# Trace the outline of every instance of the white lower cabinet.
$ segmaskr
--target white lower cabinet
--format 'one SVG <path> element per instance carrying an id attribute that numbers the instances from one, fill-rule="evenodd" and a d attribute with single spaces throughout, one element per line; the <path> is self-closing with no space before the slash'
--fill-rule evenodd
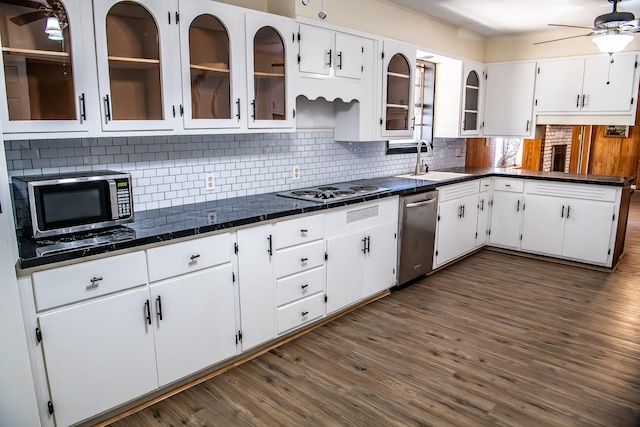
<path id="1" fill-rule="evenodd" d="M 42 334 L 42 344 L 52 402 L 57 426 L 68 426 L 93 416 L 156 389 L 158 384 L 154 343 L 154 332 L 147 309 L 150 302 L 149 289 L 146 287 L 132 290 L 40 315 L 38 321 Z"/>
<path id="2" fill-rule="evenodd" d="M 592 185 L 582 185 L 567 183 L 549 183 L 532 181 L 526 184 L 526 208 L 523 216 L 521 250 L 565 258 L 593 264 L 610 265 L 613 248 L 612 236 L 617 219 L 615 214 L 617 210 L 616 200 L 617 196 L 615 188 Z"/>
<path id="3" fill-rule="evenodd" d="M 390 288 L 395 285 L 396 277 L 395 269 L 397 252 L 398 196 L 377 201 L 364 203 L 325 214 L 325 230 L 327 234 L 326 246 L 327 250 L 327 296 L 326 313 L 330 314 L 355 303 L 363 298 Z"/>
<path id="4" fill-rule="evenodd" d="M 434 255 L 434 268 L 439 267 L 452 260 L 476 248 L 476 237 L 478 217 L 478 202 L 479 180 L 438 188 L 439 195 L 438 216 L 436 231 L 436 243 Z"/>
<path id="5" fill-rule="evenodd" d="M 475 246 L 480 247 L 487 244 L 491 213 L 491 199 L 492 195 L 491 186 L 491 178 L 484 178 L 480 180 L 480 192 L 478 196 L 478 208 L 477 229 Z"/>
<path id="6" fill-rule="evenodd" d="M 257 346 L 276 337 L 274 268 L 272 260 L 273 248 L 273 224 L 268 224 L 240 230 L 237 232 L 240 303 L 241 334 L 242 350 L 244 351 Z"/>
<path id="7" fill-rule="evenodd" d="M 325 256 L 324 233 L 324 215 L 321 214 L 278 222 L 275 227 L 276 231 L 277 250 L 275 254 L 276 260 L 276 277 L 277 307 L 276 312 L 277 334 L 284 334 L 300 328 L 324 315 L 325 289 Z"/>
<path id="8" fill-rule="evenodd" d="M 523 191 L 524 184 L 522 180 L 509 178 L 495 178 L 493 184 L 493 194 L 491 208 L 491 222 L 489 234 L 489 243 L 490 245 L 513 249 L 520 249 L 520 235 L 524 204 Z"/>
<path id="9" fill-rule="evenodd" d="M 236 351 L 236 340 L 235 299 L 231 263 L 156 283 L 151 285 L 151 302 L 154 315 L 156 356 L 159 386 L 163 386 L 235 355 Z"/>

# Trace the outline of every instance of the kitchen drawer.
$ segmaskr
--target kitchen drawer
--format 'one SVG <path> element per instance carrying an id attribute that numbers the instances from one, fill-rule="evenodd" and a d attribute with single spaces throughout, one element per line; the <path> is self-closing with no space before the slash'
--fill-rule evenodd
<path id="1" fill-rule="evenodd" d="M 179 275 L 230 262 L 232 250 L 232 244 L 229 232 L 216 235 L 154 248 L 147 250 L 147 256 L 149 272 L 149 281 L 152 282 Z"/>
<path id="2" fill-rule="evenodd" d="M 480 181 L 480 188 L 479 190 L 482 194 L 482 192 L 486 192 L 491 190 L 491 178 L 482 178 Z"/>
<path id="3" fill-rule="evenodd" d="M 438 192 L 438 198 L 439 202 L 444 202 L 450 200 L 457 199 L 471 195 L 478 194 L 480 181 L 478 180 L 470 181 L 458 184 L 454 184 L 441 187 L 437 188 Z"/>
<path id="4" fill-rule="evenodd" d="M 324 220 L 323 215 L 315 215 L 276 223 L 275 230 L 275 248 L 280 249 L 321 239 L 324 237 Z"/>
<path id="5" fill-rule="evenodd" d="M 143 251 L 127 254 L 36 272 L 32 276 L 37 311 L 39 311 L 96 297 L 147 284 L 147 268 L 145 255 Z"/>
<path id="6" fill-rule="evenodd" d="M 505 178 L 494 178 L 493 187 L 494 191 L 502 191 L 522 193 L 524 188 L 524 181 L 519 179 Z"/>
<path id="7" fill-rule="evenodd" d="M 324 265 L 310 270 L 281 279 L 277 280 L 277 307 L 324 290 Z"/>
<path id="8" fill-rule="evenodd" d="M 280 250 L 276 252 L 276 277 L 279 278 L 304 271 L 324 264 L 324 240 L 314 242 L 290 248 Z"/>
<path id="9" fill-rule="evenodd" d="M 278 334 L 280 334 L 301 326 L 323 316 L 324 310 L 324 293 L 319 293 L 284 306 L 277 309 L 277 328 Z"/>

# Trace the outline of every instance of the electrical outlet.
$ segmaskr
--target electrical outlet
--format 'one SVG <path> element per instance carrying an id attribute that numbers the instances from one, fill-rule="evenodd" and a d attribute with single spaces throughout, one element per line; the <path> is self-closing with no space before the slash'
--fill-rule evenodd
<path id="1" fill-rule="evenodd" d="M 298 165 L 294 165 L 296 166 L 293 166 L 292 174 L 292 178 L 295 180 L 299 179 L 300 177 L 300 166 Z"/>
<path id="2" fill-rule="evenodd" d="M 205 177 L 205 186 L 206 190 L 211 191 L 215 189 L 215 181 L 214 174 L 212 173 L 207 173 Z"/>
<path id="3" fill-rule="evenodd" d="M 208 213 L 208 223 L 211 224 L 215 224 L 217 221 L 217 213 L 214 211 Z"/>

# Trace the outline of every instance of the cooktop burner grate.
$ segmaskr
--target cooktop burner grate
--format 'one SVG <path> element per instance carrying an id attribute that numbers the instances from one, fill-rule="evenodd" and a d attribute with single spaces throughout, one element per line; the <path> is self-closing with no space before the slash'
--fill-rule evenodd
<path id="1" fill-rule="evenodd" d="M 388 191 L 388 189 L 369 185 L 351 185 L 347 183 L 345 184 L 334 184 L 288 191 L 277 193 L 279 196 L 299 199 L 323 203 L 339 200 L 346 200 L 352 198 L 375 194 Z"/>

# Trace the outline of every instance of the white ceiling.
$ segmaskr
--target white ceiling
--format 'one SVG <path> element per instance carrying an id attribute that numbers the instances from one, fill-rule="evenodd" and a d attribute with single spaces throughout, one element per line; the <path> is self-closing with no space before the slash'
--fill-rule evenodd
<path id="1" fill-rule="evenodd" d="M 611 12 L 613 5 L 606 0 L 387 0 L 404 7 L 409 8 L 479 34 L 487 36 L 505 35 L 535 31 L 550 30 L 549 23 L 591 27 L 596 16 Z M 638 19 L 640 13 L 640 0 L 623 0 L 618 3 L 618 11 L 633 12 Z"/>

